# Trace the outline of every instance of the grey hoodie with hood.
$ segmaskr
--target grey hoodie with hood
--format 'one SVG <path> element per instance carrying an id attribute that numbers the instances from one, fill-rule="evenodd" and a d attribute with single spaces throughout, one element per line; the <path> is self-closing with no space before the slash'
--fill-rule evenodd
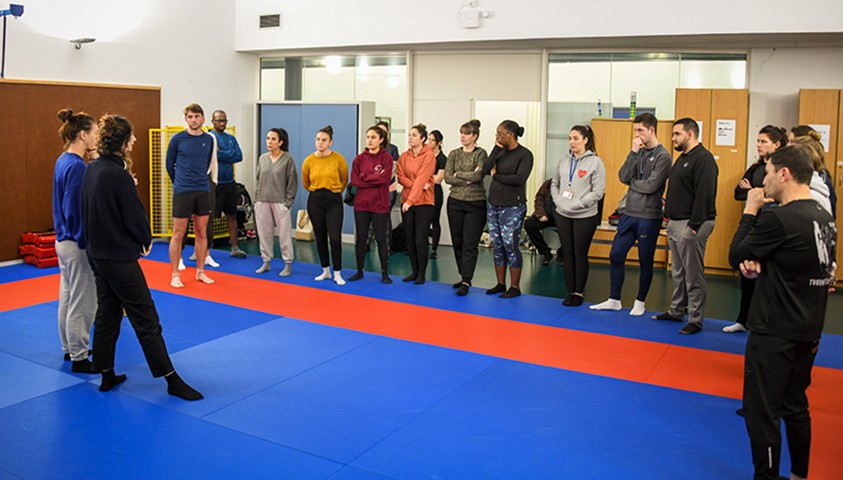
<path id="1" fill-rule="evenodd" d="M 588 150 L 578 159 L 574 159 L 570 152 L 561 159 L 551 182 L 551 194 L 557 213 L 564 217 L 576 219 L 588 218 L 598 214 L 598 201 L 603 198 L 605 192 L 606 178 L 605 168 L 601 159 L 592 150 Z M 570 198 L 565 194 L 566 190 L 571 192 Z"/>

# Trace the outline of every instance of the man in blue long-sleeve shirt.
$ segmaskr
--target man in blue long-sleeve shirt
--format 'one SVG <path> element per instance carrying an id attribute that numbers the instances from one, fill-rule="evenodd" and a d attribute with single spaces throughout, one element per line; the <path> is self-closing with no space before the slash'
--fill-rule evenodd
<path id="1" fill-rule="evenodd" d="M 241 162 L 243 158 L 241 149 L 235 137 L 225 132 L 228 122 L 226 112 L 218 110 L 213 113 L 212 118 L 213 129 L 212 134 L 216 137 L 217 143 L 218 178 L 213 201 L 214 207 L 212 213 L 212 218 L 218 217 L 221 213 L 225 213 L 231 248 L 230 256 L 238 258 L 246 258 L 246 253 L 239 249 L 238 242 L 236 214 L 237 210 L 237 186 L 234 175 L 234 164 Z M 212 220 L 209 223 L 209 244 L 213 243 Z"/>

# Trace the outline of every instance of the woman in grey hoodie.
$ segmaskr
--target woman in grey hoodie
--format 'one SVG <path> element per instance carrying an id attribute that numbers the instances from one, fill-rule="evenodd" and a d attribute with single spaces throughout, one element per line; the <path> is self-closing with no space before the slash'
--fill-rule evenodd
<path id="1" fill-rule="evenodd" d="M 578 125 L 572 128 L 569 134 L 569 153 L 561 159 L 551 183 L 551 194 L 555 207 L 554 217 L 561 240 L 564 260 L 564 273 L 568 292 L 563 302 L 565 306 L 580 306 L 583 302 L 583 293 L 589 270 L 588 253 L 596 228 L 599 224 L 598 202 L 602 199 L 605 191 L 606 177 L 605 168 L 602 161 L 596 154 L 594 133 L 591 127 Z"/>

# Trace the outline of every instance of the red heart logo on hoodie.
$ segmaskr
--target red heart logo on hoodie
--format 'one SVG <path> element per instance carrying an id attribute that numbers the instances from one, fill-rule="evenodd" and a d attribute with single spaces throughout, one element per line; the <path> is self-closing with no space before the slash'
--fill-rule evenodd
<path id="1" fill-rule="evenodd" d="M 579 178 L 583 178 L 587 173 L 587 170 L 583 169 L 582 169 L 577 172 Z"/>

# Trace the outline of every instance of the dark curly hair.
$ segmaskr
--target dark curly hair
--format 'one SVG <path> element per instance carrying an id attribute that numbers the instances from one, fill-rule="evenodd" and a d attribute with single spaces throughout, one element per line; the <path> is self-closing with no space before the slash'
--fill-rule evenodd
<path id="1" fill-rule="evenodd" d="M 131 122 L 123 116 L 114 114 L 105 114 L 99 120 L 98 125 L 99 129 L 97 150 L 100 156 L 115 156 L 123 159 L 126 163 L 126 169 L 131 171 L 132 162 L 125 150 L 127 145 L 133 134 L 133 128 Z"/>

